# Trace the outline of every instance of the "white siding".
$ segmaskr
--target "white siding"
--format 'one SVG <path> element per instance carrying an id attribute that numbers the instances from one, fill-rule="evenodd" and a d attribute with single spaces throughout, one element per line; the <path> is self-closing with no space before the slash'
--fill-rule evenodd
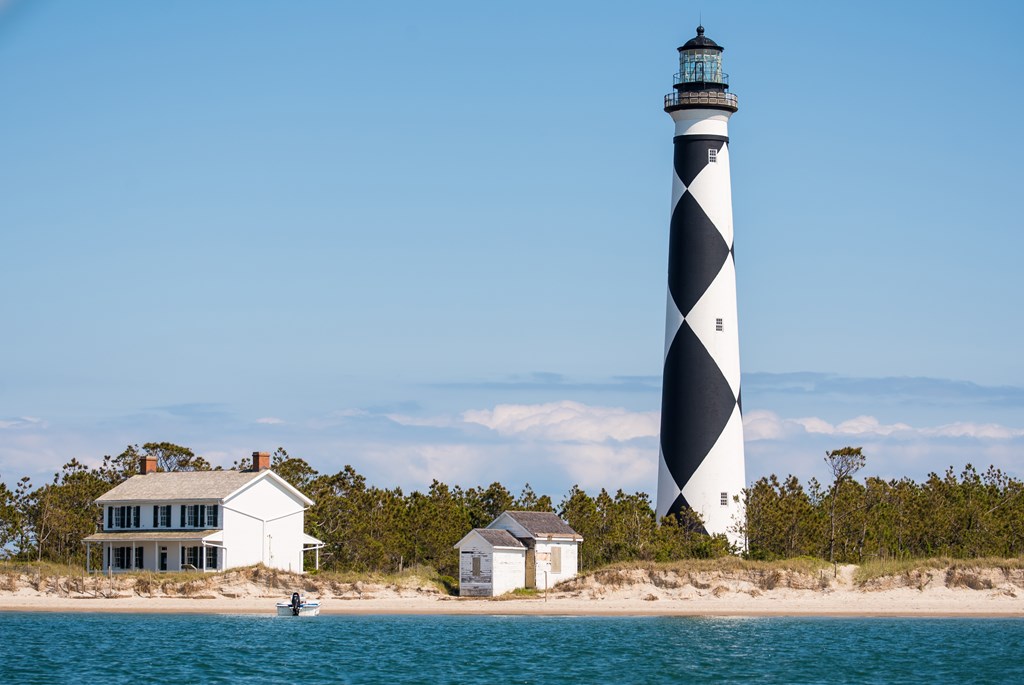
<path id="1" fill-rule="evenodd" d="M 559 582 L 575 577 L 578 572 L 578 542 L 572 541 L 557 541 L 537 540 L 535 549 L 536 553 L 537 585 L 539 589 L 545 589 L 545 572 L 547 572 L 547 587 L 552 587 Z M 553 550 L 556 548 L 560 549 L 561 563 L 561 573 L 553 572 L 552 562 Z"/>
<path id="2" fill-rule="evenodd" d="M 225 560 L 227 568 L 262 563 L 270 567 L 297 572 L 303 572 L 302 541 L 304 514 L 304 504 L 285 491 L 269 478 L 257 480 L 224 503 L 224 546 L 228 549 Z"/>
<path id="3" fill-rule="evenodd" d="M 518 539 L 533 538 L 532 534 L 510 516 L 506 512 L 502 514 L 486 527 L 492 529 L 501 529 L 509 531 L 513 537 Z"/>
<path id="4" fill-rule="evenodd" d="M 470 533 L 460 546 L 460 567 L 459 572 L 460 596 L 497 596 L 525 586 L 525 549 L 495 548 L 476 533 Z M 478 559 L 479 573 L 473 574 L 473 559 Z"/>
<path id="5" fill-rule="evenodd" d="M 507 593 L 517 588 L 525 588 L 525 549 L 520 550 L 508 549 L 495 549 L 494 556 L 493 587 L 492 591 L 495 596 Z"/>

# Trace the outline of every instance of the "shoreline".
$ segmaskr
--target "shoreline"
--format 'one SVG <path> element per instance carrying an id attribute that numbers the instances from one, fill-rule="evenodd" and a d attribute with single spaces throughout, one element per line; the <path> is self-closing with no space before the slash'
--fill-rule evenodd
<path id="1" fill-rule="evenodd" d="M 640 599 L 605 600 L 572 598 L 491 600 L 447 598 L 325 599 L 321 612 L 323 616 L 419 615 L 488 616 L 659 617 L 825 617 L 848 618 L 1024 618 L 1024 600 L 1006 597 L 887 597 L 888 592 L 872 597 L 824 597 L 748 598 L 744 601 L 717 598 L 674 600 L 651 602 Z M 0 597 L 0 613 L 21 612 L 191 615 L 200 614 L 273 615 L 278 597 L 205 599 L 154 597 L 94 598 L 30 596 L 17 597 Z"/>

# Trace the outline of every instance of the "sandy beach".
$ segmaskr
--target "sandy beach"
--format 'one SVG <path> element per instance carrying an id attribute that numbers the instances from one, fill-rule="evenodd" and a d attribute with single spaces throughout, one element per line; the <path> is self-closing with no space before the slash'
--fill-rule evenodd
<path id="1" fill-rule="evenodd" d="M 835 579 L 831 572 L 815 575 L 793 571 L 716 571 L 682 572 L 653 569 L 630 569 L 604 572 L 578 579 L 545 594 L 522 598 L 461 598 L 449 596 L 429 583 L 326 582 L 306 576 L 243 570 L 177 584 L 168 575 L 157 583 L 145 578 L 119 577 L 51 578 L 44 581 L 26 574 L 0 588 L 0 611 L 273 614 L 275 602 L 286 600 L 293 588 L 323 602 L 322 614 L 568 615 L 782 616 L 1024 617 L 1024 573 L 997 569 L 936 569 L 900 574 L 863 583 L 854 582 L 856 566 L 843 566 Z"/>

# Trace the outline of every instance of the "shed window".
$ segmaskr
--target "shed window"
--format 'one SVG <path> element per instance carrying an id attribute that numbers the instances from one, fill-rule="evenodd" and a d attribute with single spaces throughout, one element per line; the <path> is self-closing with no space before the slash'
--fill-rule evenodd
<path id="1" fill-rule="evenodd" d="M 472 556 L 472 570 L 471 572 L 474 577 L 481 576 L 481 556 Z"/>
<path id="2" fill-rule="evenodd" d="M 562 547 L 556 546 L 551 548 L 551 573 L 561 573 L 561 557 Z"/>
<path id="3" fill-rule="evenodd" d="M 708 151 L 708 163 L 717 163 L 717 149 L 709 148 Z"/>

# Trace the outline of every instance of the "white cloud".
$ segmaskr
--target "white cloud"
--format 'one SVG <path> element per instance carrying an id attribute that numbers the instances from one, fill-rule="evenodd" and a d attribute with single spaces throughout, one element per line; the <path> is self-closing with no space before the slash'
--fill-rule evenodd
<path id="1" fill-rule="evenodd" d="M 274 417 L 264 417 L 256 420 L 256 424 L 271 425 L 280 425 L 285 423 L 282 419 Z"/>
<path id="2" fill-rule="evenodd" d="M 596 407 L 570 401 L 534 405 L 498 405 L 492 410 L 473 410 L 462 413 L 464 422 L 482 425 L 504 436 L 520 436 L 533 439 L 598 443 L 608 440 L 625 441 L 641 438 L 657 436 L 659 429 L 659 416 L 657 412 L 633 412 L 620 408 Z"/>
<path id="3" fill-rule="evenodd" d="M 750 442 L 765 440 L 781 440 L 804 434 L 874 437 L 891 437 L 904 439 L 927 438 L 970 438 L 984 440 L 1008 440 L 1024 436 L 1024 430 L 990 423 L 982 424 L 960 422 L 932 427 L 914 427 L 905 423 L 884 424 L 872 416 L 862 415 L 834 424 L 818 417 L 808 417 L 785 419 L 770 411 L 758 410 L 744 416 L 745 441 Z"/>
<path id="4" fill-rule="evenodd" d="M 6 420 L 0 419 L 0 429 L 16 429 L 39 428 L 47 428 L 46 422 L 39 418 L 24 416 Z"/>
<path id="5" fill-rule="evenodd" d="M 458 422 L 452 418 L 446 416 L 426 417 L 416 417 L 399 414 L 385 414 L 385 417 L 394 422 L 404 426 L 435 427 L 451 427 Z"/>
<path id="6" fill-rule="evenodd" d="M 968 422 L 958 422 L 924 430 L 924 434 L 940 437 L 968 437 L 993 440 L 1007 440 L 1024 436 L 1024 430 L 1011 428 L 996 424 L 979 424 Z"/>

